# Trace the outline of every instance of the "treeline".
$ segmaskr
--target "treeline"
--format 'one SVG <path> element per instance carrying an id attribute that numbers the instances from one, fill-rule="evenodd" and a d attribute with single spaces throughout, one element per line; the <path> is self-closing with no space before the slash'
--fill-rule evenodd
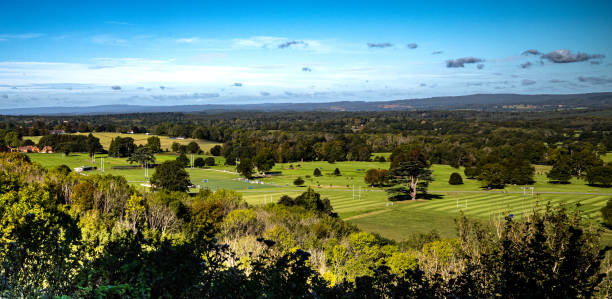
<path id="1" fill-rule="evenodd" d="M 96 153 L 103 153 L 105 151 L 99 141 L 99 138 L 95 137 L 91 134 L 87 135 L 78 135 L 56 134 L 42 136 L 38 143 L 39 147 L 50 146 L 57 152 L 63 151 L 74 152 L 86 152 L 92 155 Z"/>
<path id="2" fill-rule="evenodd" d="M 507 218 L 492 226 L 462 218 L 458 222 L 458 238 L 443 239 L 436 233 L 408 235 L 405 242 L 397 242 L 364 232 L 336 217 L 329 202 L 311 189 L 296 198 L 283 197 L 279 203 L 253 207 L 245 203 L 237 193 L 230 191 L 205 191 L 192 195 L 164 190 L 140 193 L 123 178 L 109 175 L 84 176 L 72 173 L 66 166 L 46 171 L 31 163 L 25 155 L 1 153 L 0 158 L 0 294 L 5 297 L 141 298 L 145 297 L 252 298 L 270 297 L 303 298 L 460 298 L 520 298 L 537 296 L 547 298 L 605 297 L 610 295 L 610 281 L 604 271 L 611 264 L 599 246 L 599 232 L 580 215 L 579 210 L 568 211 L 561 208 L 541 207 L 523 219 Z"/>

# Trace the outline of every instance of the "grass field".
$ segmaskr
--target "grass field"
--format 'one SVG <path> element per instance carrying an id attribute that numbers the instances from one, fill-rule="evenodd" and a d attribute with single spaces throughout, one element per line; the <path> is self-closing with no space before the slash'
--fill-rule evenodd
<path id="1" fill-rule="evenodd" d="M 459 172 L 463 177 L 463 169 L 456 169 L 446 165 L 432 165 L 435 180 L 429 187 L 430 193 L 436 195 L 435 199 L 390 203 L 387 199 L 387 194 L 381 188 L 370 188 L 363 180 L 366 170 L 372 168 L 388 168 L 390 163 L 368 162 L 339 162 L 331 164 L 327 162 L 282 163 L 275 165 L 272 171 L 281 172 L 281 175 L 263 179 L 264 184 L 247 182 L 234 172 L 235 167 L 223 165 L 224 161 L 222 157 L 215 157 L 218 166 L 207 169 L 188 169 L 192 183 L 203 188 L 217 189 L 221 188 L 241 191 L 246 201 L 255 205 L 277 200 L 284 194 L 297 197 L 307 187 L 297 187 L 292 184 L 294 179 L 300 176 L 325 197 L 330 199 L 333 207 L 340 217 L 364 230 L 377 233 L 400 241 L 413 232 L 428 232 L 435 229 L 447 237 L 455 236 L 455 219 L 459 216 L 461 211 L 468 216 L 483 220 L 513 214 L 517 217 L 539 205 L 543 206 L 550 201 L 553 205 L 564 204 L 571 207 L 578 203 L 582 205 L 580 209 L 596 222 L 600 222 L 601 217 L 599 211 L 612 196 L 612 189 L 590 187 L 581 180 L 574 179 L 571 184 L 564 185 L 548 184 L 545 176 L 548 166 L 536 166 L 536 172 L 533 197 L 528 189 L 523 196 L 522 186 L 509 186 L 503 190 L 484 191 L 477 180 L 464 179 L 464 185 L 452 186 L 447 183 L 452 172 Z M 101 157 L 97 156 L 94 164 L 85 154 L 72 154 L 66 157 L 61 154 L 28 154 L 32 160 L 46 167 L 55 167 L 64 163 L 72 168 L 84 165 L 88 165 L 100 167 Z M 125 176 L 128 181 L 141 189 L 146 189 L 141 185 L 145 182 L 144 169 L 114 170 L 110 166 L 119 165 L 129 165 L 124 158 L 105 158 L 105 173 Z M 158 162 L 177 158 L 176 154 L 167 153 L 156 156 Z M 612 244 L 612 233 L 606 231 L 605 240 L 607 244 Z M 314 168 L 320 168 L 323 176 L 313 177 Z M 331 175 L 335 168 L 339 168 L 341 176 Z M 100 169 L 86 174 L 101 173 Z M 554 195 L 546 192 L 560 192 Z"/>
<path id="2" fill-rule="evenodd" d="M 102 146 L 106 149 L 108 149 L 110 145 L 112 139 L 118 136 L 125 137 L 129 137 L 133 138 L 136 145 L 145 144 L 147 143 L 147 138 L 157 135 L 135 134 L 109 133 L 110 132 L 95 132 L 91 134 L 98 138 L 99 138 Z M 172 139 L 167 136 L 156 136 L 160 138 L 161 147 L 163 150 L 170 149 L 173 142 L 177 142 L 185 145 L 193 141 L 199 144 L 200 148 L 205 152 L 207 152 L 214 146 L 221 143 L 204 140 L 187 138 L 183 139 Z M 42 136 L 24 136 L 23 139 L 29 139 L 37 143 Z M 87 135 L 90 133 L 74 133 L 80 135 Z"/>

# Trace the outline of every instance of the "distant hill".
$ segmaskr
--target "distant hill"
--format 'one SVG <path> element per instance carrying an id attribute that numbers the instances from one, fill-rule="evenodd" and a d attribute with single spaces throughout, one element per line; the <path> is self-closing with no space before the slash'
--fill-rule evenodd
<path id="1" fill-rule="evenodd" d="M 41 107 L 0 109 L 0 115 L 82 115 L 157 112 L 217 112 L 243 110 L 272 111 L 384 111 L 407 110 L 454 110 L 469 109 L 485 111 L 552 111 L 574 109 L 595 109 L 612 108 L 612 92 L 604 92 L 606 93 L 525 95 L 515 94 L 479 94 L 462 96 L 440 97 L 386 101 L 348 101 L 317 103 L 279 103 L 211 105 L 144 106 L 128 105 L 112 105 L 73 107 Z"/>

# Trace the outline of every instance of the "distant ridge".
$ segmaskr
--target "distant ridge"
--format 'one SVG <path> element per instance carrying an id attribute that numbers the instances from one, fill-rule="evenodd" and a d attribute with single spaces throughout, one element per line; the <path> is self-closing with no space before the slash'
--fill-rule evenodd
<path id="1" fill-rule="evenodd" d="M 175 112 L 217 112 L 241 110 L 274 111 L 387 111 L 410 110 L 448 110 L 471 109 L 487 111 L 552 111 L 557 110 L 585 108 L 591 109 L 612 108 L 612 91 L 602 93 L 525 95 L 515 94 L 479 94 L 460 96 L 437 97 L 373 102 L 363 101 L 346 101 L 315 103 L 272 103 L 250 104 L 231 104 L 223 105 L 217 104 L 193 105 L 157 106 L 122 105 L 110 105 L 75 107 L 41 107 L 0 109 L 0 115 L 90 115 L 136 113 Z"/>

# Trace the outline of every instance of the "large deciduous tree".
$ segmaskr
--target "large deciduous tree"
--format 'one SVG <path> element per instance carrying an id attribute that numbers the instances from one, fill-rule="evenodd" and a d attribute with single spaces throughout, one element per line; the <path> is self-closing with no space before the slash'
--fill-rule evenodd
<path id="1" fill-rule="evenodd" d="M 151 164 L 155 163 L 155 159 L 154 152 L 150 147 L 141 145 L 137 147 L 127 160 L 130 164 L 136 162 L 134 163 L 138 163 L 141 167 L 144 167 L 145 163 Z"/>
<path id="2" fill-rule="evenodd" d="M 237 172 L 243 176 L 247 178 L 251 178 L 254 172 L 253 170 L 254 166 L 253 161 L 249 158 L 241 158 L 238 166 L 237 167 Z"/>
<path id="3" fill-rule="evenodd" d="M 174 161 L 167 161 L 156 167 L 155 172 L 151 178 L 151 182 L 155 187 L 159 189 L 163 189 L 171 191 L 187 191 L 191 183 L 189 179 L 189 174 L 185 171 L 183 166 L 180 162 Z"/>
<path id="4" fill-rule="evenodd" d="M 152 136 L 147 138 L 147 147 L 149 147 L 154 153 L 158 153 L 161 152 L 161 143 L 160 138 L 155 136 Z"/>
<path id="5" fill-rule="evenodd" d="M 272 169 L 275 164 L 275 158 L 273 153 L 270 149 L 266 148 L 262 148 L 264 149 L 260 149 L 258 153 L 253 160 L 254 163 L 258 170 L 259 171 L 264 172 L 264 173 Z"/>

